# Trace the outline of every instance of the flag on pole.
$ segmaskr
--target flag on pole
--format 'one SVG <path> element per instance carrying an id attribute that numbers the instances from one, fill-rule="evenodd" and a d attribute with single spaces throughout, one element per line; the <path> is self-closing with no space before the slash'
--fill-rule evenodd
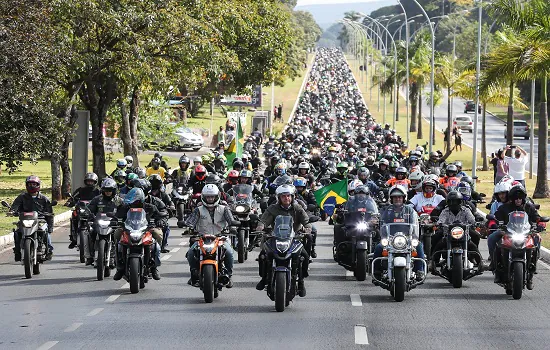
<path id="1" fill-rule="evenodd" d="M 231 168 L 232 161 L 237 157 L 241 157 L 243 152 L 244 138 L 242 127 L 241 123 L 240 118 L 236 118 L 236 124 L 235 137 L 234 137 L 224 153 L 225 157 L 226 157 L 227 161 L 228 168 Z"/>
<path id="2" fill-rule="evenodd" d="M 329 215 L 333 215 L 336 205 L 341 204 L 347 201 L 348 197 L 347 190 L 347 179 L 345 179 L 330 185 L 324 187 L 314 192 L 314 195 L 317 203 L 323 211 L 324 211 Z"/>

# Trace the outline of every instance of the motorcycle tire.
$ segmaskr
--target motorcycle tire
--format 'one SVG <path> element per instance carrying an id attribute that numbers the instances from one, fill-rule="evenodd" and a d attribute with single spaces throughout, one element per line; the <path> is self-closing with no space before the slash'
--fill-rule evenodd
<path id="1" fill-rule="evenodd" d="M 514 262 L 512 266 L 513 273 L 512 280 L 512 295 L 513 299 L 517 299 L 515 300 L 521 299 L 524 285 L 524 265 L 520 262 Z"/>
<path id="2" fill-rule="evenodd" d="M 85 262 L 84 246 L 84 242 L 85 236 L 84 230 L 79 230 L 79 234 L 78 232 L 79 238 L 79 248 L 80 262 L 83 263 Z"/>
<path id="3" fill-rule="evenodd" d="M 237 243 L 238 261 L 240 263 L 244 263 L 245 257 L 245 249 L 246 251 L 245 242 L 245 236 L 244 231 L 240 230 L 238 233 Z"/>
<path id="4" fill-rule="evenodd" d="M 178 228 L 183 228 L 184 224 L 184 206 L 183 204 L 179 204 L 177 208 L 177 215 L 178 220 L 177 224 Z"/>
<path id="5" fill-rule="evenodd" d="M 214 282 L 214 266 L 212 265 L 206 265 L 202 268 L 203 282 L 203 289 L 204 299 L 206 303 L 212 303 L 214 299 L 214 291 L 215 287 Z"/>
<path id="6" fill-rule="evenodd" d="M 135 294 L 139 292 L 140 276 L 140 262 L 138 258 L 129 258 L 129 263 L 128 261 L 129 269 L 129 274 L 128 278 L 130 286 L 130 290 L 132 294 Z"/>
<path id="7" fill-rule="evenodd" d="M 286 290 L 286 273 L 282 271 L 277 271 L 275 277 L 275 289 L 274 287 L 275 295 L 275 308 L 277 312 L 282 312 L 285 310 L 287 293 Z"/>
<path id="8" fill-rule="evenodd" d="M 358 282 L 359 281 L 365 281 L 367 273 L 367 251 L 365 250 L 358 250 L 356 259 L 355 276 Z"/>
<path id="9" fill-rule="evenodd" d="M 462 257 L 463 259 L 462 253 L 455 253 L 452 257 L 452 270 L 451 281 L 454 288 L 461 288 L 463 279 L 463 264 Z"/>
<path id="10" fill-rule="evenodd" d="M 24 243 L 24 250 L 23 254 L 24 264 L 25 277 L 28 279 L 32 278 L 32 273 L 31 269 L 33 265 L 33 251 L 32 242 L 30 239 L 26 239 Z"/>
<path id="11" fill-rule="evenodd" d="M 424 253 L 427 258 L 428 262 L 432 260 L 432 255 L 431 248 L 432 244 L 431 239 L 432 237 L 428 235 L 424 235 L 423 243 Z"/>
<path id="12" fill-rule="evenodd" d="M 404 297 L 406 285 L 406 271 L 404 267 L 395 267 L 393 273 L 394 278 L 394 282 L 393 289 L 394 293 L 393 297 L 396 302 L 400 302 L 404 300 Z"/>
<path id="13" fill-rule="evenodd" d="M 40 273 L 40 263 L 37 262 L 34 266 L 33 264 L 33 274 L 35 275 L 39 275 Z"/>
<path id="14" fill-rule="evenodd" d="M 97 256 L 96 265 L 97 276 L 97 280 L 100 281 L 104 279 L 105 263 L 105 255 L 106 241 L 102 239 L 98 242 Z"/>

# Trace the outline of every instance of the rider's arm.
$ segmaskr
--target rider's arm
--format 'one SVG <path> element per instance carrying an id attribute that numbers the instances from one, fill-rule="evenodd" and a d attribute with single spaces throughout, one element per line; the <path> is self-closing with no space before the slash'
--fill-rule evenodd
<path id="1" fill-rule="evenodd" d="M 185 226 L 195 228 L 195 227 L 198 222 L 200 218 L 200 215 L 199 208 L 195 208 L 191 215 L 185 220 Z"/>
<path id="2" fill-rule="evenodd" d="M 23 211 L 24 195 L 26 194 L 22 193 L 15 199 L 11 207 L 11 211 L 16 214 Z"/>
<path id="3" fill-rule="evenodd" d="M 275 218 L 272 214 L 270 210 L 269 211 L 269 207 L 262 215 L 258 224 L 258 229 L 259 231 L 263 230 L 264 227 L 269 227 L 273 225 Z"/>

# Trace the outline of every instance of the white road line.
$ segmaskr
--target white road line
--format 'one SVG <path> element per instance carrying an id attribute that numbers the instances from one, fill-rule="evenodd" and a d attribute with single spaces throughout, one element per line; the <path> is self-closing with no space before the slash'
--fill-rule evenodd
<path id="1" fill-rule="evenodd" d="M 124 285 L 119 288 L 121 289 L 125 289 L 129 288 L 129 283 L 125 283 Z"/>
<path id="2" fill-rule="evenodd" d="M 100 313 L 105 309 L 103 308 L 97 308 L 93 310 L 88 313 L 87 316 L 94 316 Z"/>
<path id="3" fill-rule="evenodd" d="M 120 295 L 112 295 L 106 299 L 105 302 L 108 303 L 114 302 L 114 301 L 120 297 Z"/>
<path id="4" fill-rule="evenodd" d="M 357 306 L 361 307 L 362 305 L 362 303 L 361 298 L 359 294 L 352 294 L 350 295 L 352 306 Z"/>
<path id="5" fill-rule="evenodd" d="M 170 253 L 174 253 L 178 252 L 181 248 L 177 247 L 172 249 L 171 248 Z"/>
<path id="6" fill-rule="evenodd" d="M 166 255 L 164 255 L 161 259 L 161 261 L 165 261 L 171 258 L 173 256 L 169 254 Z"/>
<path id="7" fill-rule="evenodd" d="M 46 350 L 50 349 L 58 343 L 60 341 L 49 341 L 45 343 L 38 348 L 36 349 L 39 350 Z"/>
<path id="8" fill-rule="evenodd" d="M 367 330 L 365 325 L 355 325 L 354 331 L 355 335 L 355 344 L 362 345 L 368 345 L 369 343 L 368 341 Z"/>
<path id="9" fill-rule="evenodd" d="M 72 332 L 79 328 L 79 327 L 83 325 L 83 323 L 74 323 L 68 327 L 63 331 L 66 332 Z"/>
<path id="10" fill-rule="evenodd" d="M 353 271 L 346 271 L 346 279 L 350 280 L 353 279 L 354 279 L 354 275 Z"/>
<path id="11" fill-rule="evenodd" d="M 188 242 L 187 241 L 183 241 L 178 244 L 179 246 L 183 246 L 187 245 Z"/>

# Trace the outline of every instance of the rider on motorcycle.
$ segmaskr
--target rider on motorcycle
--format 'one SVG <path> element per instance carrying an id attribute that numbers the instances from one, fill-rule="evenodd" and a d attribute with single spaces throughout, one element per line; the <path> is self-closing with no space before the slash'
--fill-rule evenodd
<path id="1" fill-rule="evenodd" d="M 311 167 L 310 164 L 304 161 L 304 162 L 299 163 L 298 168 L 298 176 L 304 178 L 307 182 L 307 186 L 311 188 L 313 187 L 315 182 L 315 178 L 311 172 L 310 171 Z"/>
<path id="2" fill-rule="evenodd" d="M 126 195 L 133 187 L 134 180 L 138 179 L 139 178 L 137 174 L 133 173 L 128 173 L 126 176 L 126 182 L 125 186 L 120 189 L 119 193 L 122 195 Z"/>
<path id="3" fill-rule="evenodd" d="M 193 194 L 198 194 L 202 192 L 202 190 L 206 183 L 205 181 L 207 176 L 207 172 L 205 167 L 200 164 L 195 167 L 194 172 L 194 176 L 191 177 L 188 183 L 188 187 L 192 188 Z"/>
<path id="4" fill-rule="evenodd" d="M 40 193 L 41 182 L 38 176 L 31 175 L 26 178 L 25 184 L 26 188 L 26 192 L 19 195 L 14 201 L 11 207 L 10 216 L 16 216 L 22 212 L 29 212 L 36 211 L 40 213 L 51 214 L 51 216 L 45 216 L 44 219 L 47 224 L 47 243 L 45 260 L 51 260 L 53 248 L 51 241 L 51 234 L 53 231 L 54 224 L 53 220 L 53 211 L 52 204 L 48 197 Z M 21 261 L 21 248 L 22 234 L 19 229 L 14 232 L 15 247 L 13 249 L 15 257 L 15 261 Z"/>
<path id="5" fill-rule="evenodd" d="M 505 182 L 500 182 L 495 185 L 494 190 L 495 200 L 491 205 L 490 210 L 490 214 L 495 214 L 499 207 L 508 202 L 508 194 L 511 189 L 511 181 L 503 181 Z"/>
<path id="6" fill-rule="evenodd" d="M 226 193 L 228 193 L 231 188 L 239 183 L 239 172 L 236 170 L 231 170 L 228 174 L 227 178 L 227 182 L 223 185 L 223 191 Z"/>
<path id="7" fill-rule="evenodd" d="M 291 185 L 283 185 L 278 187 L 276 191 L 277 203 L 270 205 L 262 215 L 258 224 L 257 230 L 260 231 L 267 227 L 272 227 L 276 217 L 280 215 L 285 216 L 292 216 L 294 225 L 293 229 L 297 233 L 302 227 L 308 235 L 311 231 L 311 226 L 309 223 L 309 217 L 306 211 L 294 200 L 295 194 L 295 188 Z M 302 273 L 303 277 L 308 277 L 309 256 L 303 248 L 300 254 L 304 259 L 302 266 Z M 298 281 L 299 296 L 305 296 L 306 293 L 303 279 Z M 265 273 L 261 280 L 256 286 L 256 290 L 263 290 L 267 282 Z M 262 256 L 265 256 L 265 252 L 261 250 L 259 262 L 260 272 L 261 273 Z"/>
<path id="8" fill-rule="evenodd" d="M 446 176 L 442 177 L 440 180 L 440 182 L 446 190 L 450 190 L 457 187 L 460 182 L 460 180 L 457 176 L 458 170 L 456 166 L 457 165 L 451 164 L 446 167 Z"/>
<path id="9" fill-rule="evenodd" d="M 202 189 L 201 198 L 202 205 L 195 208 L 193 212 L 186 220 L 185 225 L 192 228 L 197 234 L 211 233 L 215 232 L 220 233 L 225 228 L 233 224 L 235 220 L 228 206 L 221 205 L 218 187 L 212 184 L 208 184 Z M 187 284 L 199 287 L 199 269 L 198 242 L 195 241 L 190 247 L 186 255 L 189 264 L 191 276 Z M 224 265 L 227 270 L 229 281 L 225 286 L 227 289 L 232 287 L 233 258 L 233 250 L 227 239 L 223 244 L 225 251 Z"/>
<path id="10" fill-rule="evenodd" d="M 391 223 L 397 222 L 413 224 L 415 230 L 419 230 L 418 221 L 418 216 L 415 210 L 409 206 L 404 204 L 406 199 L 407 193 L 406 188 L 400 185 L 394 185 L 389 191 L 390 205 L 383 209 L 380 218 L 381 225 Z M 422 263 L 419 261 L 415 261 L 413 270 L 416 272 L 417 279 L 420 281 L 424 279 L 424 275 L 422 269 Z M 374 271 L 375 278 L 379 280 L 381 277 L 382 267 L 380 262 L 375 262 Z M 374 253 L 374 258 L 381 257 L 383 252 L 383 247 L 381 243 L 378 243 L 375 248 Z M 420 242 L 416 248 L 418 258 L 424 259 L 424 252 L 422 243 Z"/>
<path id="11" fill-rule="evenodd" d="M 116 167 L 113 171 L 110 176 L 114 179 L 115 175 L 118 170 L 125 172 L 128 164 L 125 158 L 121 159 L 118 159 L 116 163 Z"/>
<path id="12" fill-rule="evenodd" d="M 444 200 L 444 197 L 438 194 L 436 194 L 437 182 L 429 178 L 422 182 L 421 187 L 422 191 L 416 194 L 410 201 L 417 213 L 426 213 L 431 214 L 434 208 L 436 208 L 440 202 Z"/>
<path id="13" fill-rule="evenodd" d="M 98 177 L 95 173 L 91 172 L 84 175 L 84 186 L 79 188 L 75 190 L 71 197 L 65 204 L 65 206 L 70 207 L 74 206 L 79 200 L 90 201 L 101 193 L 97 187 Z M 78 229 L 79 219 L 74 214 L 71 218 L 71 231 L 72 231 L 69 235 L 70 242 L 69 249 L 73 249 L 77 243 L 75 237 Z"/>
<path id="14" fill-rule="evenodd" d="M 167 172 L 165 168 L 161 166 L 161 159 L 157 157 L 156 157 L 151 160 L 150 167 L 147 168 L 146 172 L 146 176 L 148 177 L 154 174 L 156 174 L 160 175 L 161 179 L 163 180 L 166 178 Z"/>
<path id="15" fill-rule="evenodd" d="M 174 213 L 175 211 L 175 206 L 170 197 L 163 189 L 162 186 L 163 182 L 161 178 L 158 174 L 152 174 L 149 178 L 151 185 L 151 190 L 150 195 L 151 195 L 161 200 L 168 209 L 168 211 Z M 165 247 L 168 245 L 167 240 L 170 234 L 170 227 L 167 220 L 161 228 L 163 232 L 163 241 L 158 243 L 161 243 L 161 253 L 167 253 L 170 251 Z"/>
<path id="16" fill-rule="evenodd" d="M 173 184 L 174 188 L 180 187 L 186 187 L 188 183 L 190 176 L 191 171 L 189 166 L 190 164 L 190 159 L 185 154 L 179 158 L 179 167 L 173 170 L 171 174 L 171 178 L 173 179 Z"/>
<path id="17" fill-rule="evenodd" d="M 397 167 L 395 171 L 395 177 L 390 178 L 385 184 L 386 187 L 391 187 L 396 185 L 400 185 L 406 188 L 410 187 L 410 181 L 407 177 L 408 173 L 407 169 L 404 167 Z"/>
<path id="18" fill-rule="evenodd" d="M 114 171 L 114 175 L 113 177 L 117 184 L 119 190 L 123 188 L 126 184 L 126 173 L 122 170 L 118 169 Z"/>

